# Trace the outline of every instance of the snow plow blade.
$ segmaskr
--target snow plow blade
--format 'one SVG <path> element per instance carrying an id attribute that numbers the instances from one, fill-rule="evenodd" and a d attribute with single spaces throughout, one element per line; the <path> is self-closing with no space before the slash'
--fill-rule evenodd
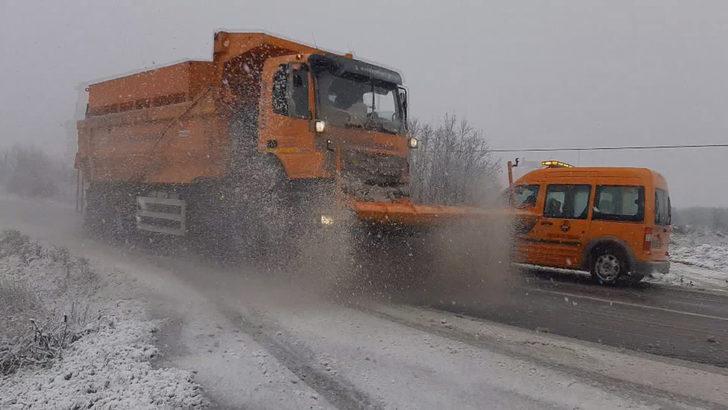
<path id="1" fill-rule="evenodd" d="M 352 203 L 352 207 L 356 214 L 358 219 L 365 222 L 378 225 L 408 227 L 431 227 L 459 221 L 472 221 L 485 220 L 495 217 L 504 217 L 508 216 L 506 212 L 490 209 L 491 210 L 472 207 L 456 206 L 429 205 L 415 204 L 409 201 L 389 202 L 357 202 Z"/>

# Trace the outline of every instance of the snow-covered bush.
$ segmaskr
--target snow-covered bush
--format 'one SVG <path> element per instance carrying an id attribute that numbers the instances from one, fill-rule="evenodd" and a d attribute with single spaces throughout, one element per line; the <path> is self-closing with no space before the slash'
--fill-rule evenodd
<path id="1" fill-rule="evenodd" d="M 84 289 L 92 285 L 95 279 L 85 259 L 73 258 L 66 248 L 45 248 L 14 229 L 0 232 L 0 309 L 4 324 L 0 329 L 0 375 L 7 375 L 27 366 L 48 366 L 62 355 L 64 349 L 77 338 L 85 323 L 87 309 L 82 313 L 79 307 L 85 304 L 79 301 Z M 58 278 L 52 280 L 45 271 Z"/>

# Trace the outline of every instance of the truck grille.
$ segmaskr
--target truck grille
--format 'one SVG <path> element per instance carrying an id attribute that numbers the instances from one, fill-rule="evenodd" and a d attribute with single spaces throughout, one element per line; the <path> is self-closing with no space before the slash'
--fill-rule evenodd
<path id="1" fill-rule="evenodd" d="M 354 150 L 344 151 L 343 158 L 343 168 L 345 173 L 358 178 L 369 184 L 384 185 L 394 184 L 400 182 L 408 169 L 408 163 L 406 158 L 396 156 L 376 154 Z"/>

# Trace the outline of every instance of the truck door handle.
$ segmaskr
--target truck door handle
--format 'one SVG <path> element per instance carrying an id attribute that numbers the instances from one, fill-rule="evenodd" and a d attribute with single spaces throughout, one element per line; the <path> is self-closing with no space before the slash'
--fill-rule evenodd
<path id="1" fill-rule="evenodd" d="M 549 221 L 543 221 L 542 220 L 541 225 L 553 225 L 553 222 Z"/>

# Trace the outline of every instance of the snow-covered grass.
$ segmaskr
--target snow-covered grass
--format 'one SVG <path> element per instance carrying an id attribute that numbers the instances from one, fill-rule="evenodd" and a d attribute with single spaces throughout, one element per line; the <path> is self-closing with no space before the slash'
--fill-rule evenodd
<path id="1" fill-rule="evenodd" d="M 702 229 L 700 230 L 695 230 L 684 233 L 674 233 L 672 237 L 670 253 L 673 261 L 724 272 L 728 272 L 728 236 L 722 233 Z"/>
<path id="2" fill-rule="evenodd" d="M 198 385 L 194 383 L 191 372 L 175 369 L 155 369 L 150 362 L 160 353 L 152 343 L 158 325 L 150 321 L 139 321 L 136 317 L 143 313 L 134 302 L 119 303 L 116 309 L 104 312 L 103 318 L 86 327 L 81 338 L 70 345 L 64 355 L 49 368 L 26 368 L 12 377 L 7 377 L 0 382 L 0 388 L 3 392 L 0 407 L 5 408 L 36 406 L 59 408 L 87 408 L 94 407 L 149 408 L 160 407 L 181 408 L 202 407 L 206 402 Z"/>
<path id="3" fill-rule="evenodd" d="M 0 377 L 0 408 L 26 408 L 34 406 L 49 408 L 66 408 L 115 407 L 130 408 L 169 407 L 180 408 L 203 407 L 207 403 L 191 373 L 183 370 L 153 368 L 153 360 L 159 353 L 154 344 L 158 323 L 147 319 L 140 303 L 133 300 L 114 300 L 102 292 L 108 278 L 94 271 L 87 260 L 75 257 L 63 248 L 46 247 L 15 231 L 5 231 L 0 234 L 0 313 L 4 322 L 0 327 L 0 364 L 4 365 Z"/>

